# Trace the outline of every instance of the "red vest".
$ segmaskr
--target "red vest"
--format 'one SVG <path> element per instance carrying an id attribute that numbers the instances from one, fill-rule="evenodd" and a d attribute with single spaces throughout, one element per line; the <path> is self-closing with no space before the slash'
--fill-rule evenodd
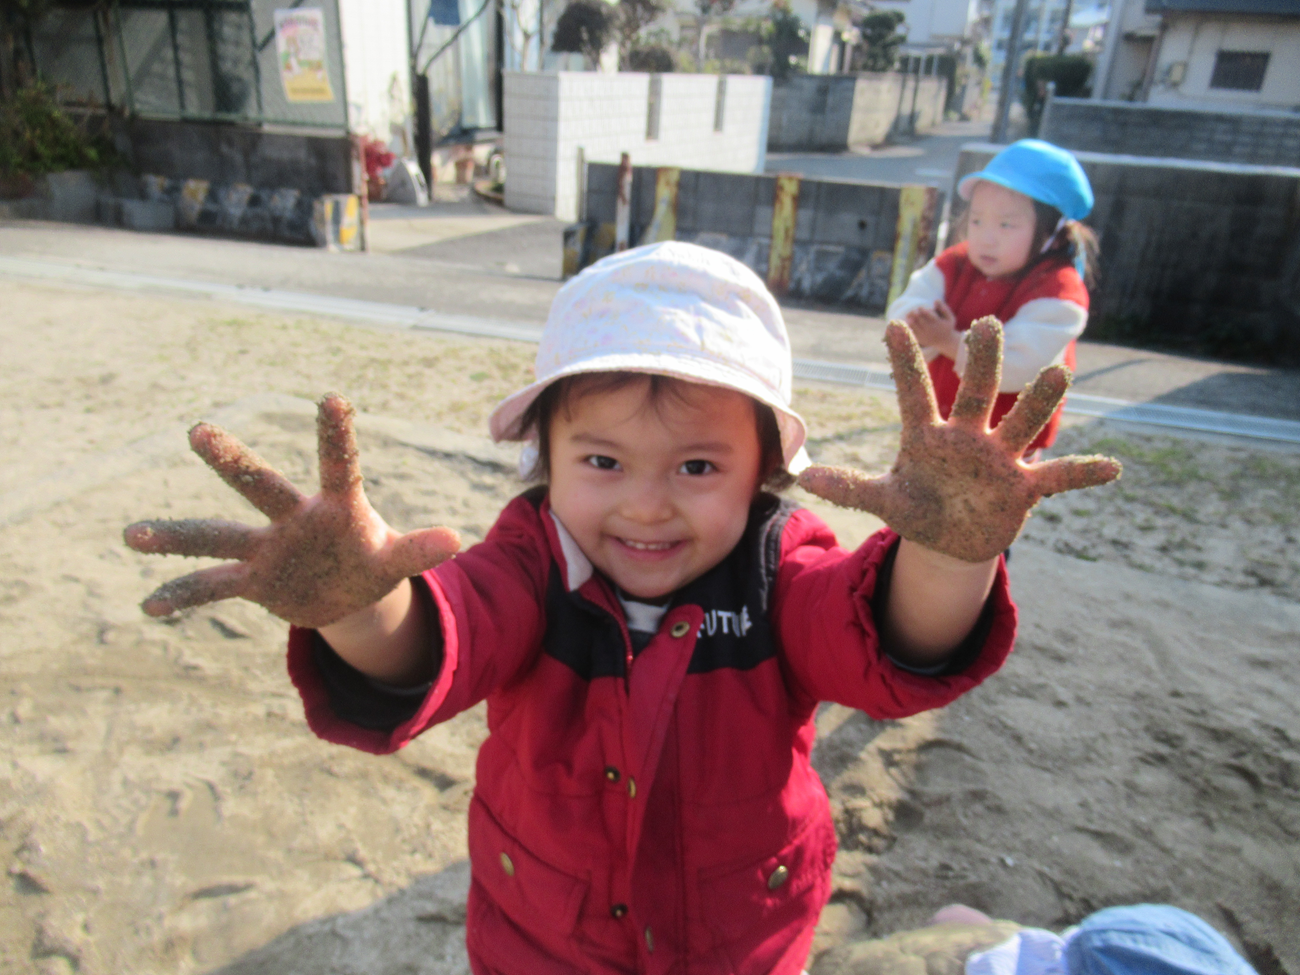
<path id="1" fill-rule="evenodd" d="M 957 330 L 966 331 L 975 320 L 992 314 L 1005 324 L 1027 303 L 1036 299 L 1053 298 L 1072 302 L 1087 310 L 1090 296 L 1074 266 L 1056 259 L 1037 262 L 1020 274 L 996 279 L 989 279 L 969 261 L 966 241 L 940 253 L 935 263 L 945 278 L 944 300 L 955 314 Z M 928 364 L 941 416 L 947 419 L 954 402 L 960 379 L 955 371 L 953 360 L 941 354 Z M 1029 454 L 1054 442 L 1063 410 L 1063 403 L 1025 452 Z M 998 394 L 990 423 L 995 427 L 1016 402 L 1019 392 Z M 1076 362 L 1074 340 L 1065 349 L 1064 362 L 1073 372 Z"/>

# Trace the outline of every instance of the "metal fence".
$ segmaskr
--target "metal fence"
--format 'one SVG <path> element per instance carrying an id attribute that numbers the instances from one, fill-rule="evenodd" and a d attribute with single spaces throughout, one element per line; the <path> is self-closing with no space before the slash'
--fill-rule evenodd
<path id="1" fill-rule="evenodd" d="M 88 10 L 54 8 L 32 31 L 32 51 L 40 77 L 58 86 L 65 101 L 87 105 L 117 108 L 139 117 L 201 121 L 226 121 L 347 130 L 346 96 L 337 0 L 120 0 L 107 6 Z M 285 78 L 288 68 L 277 47 L 275 10 L 321 10 L 325 82 L 309 101 L 294 97 Z"/>

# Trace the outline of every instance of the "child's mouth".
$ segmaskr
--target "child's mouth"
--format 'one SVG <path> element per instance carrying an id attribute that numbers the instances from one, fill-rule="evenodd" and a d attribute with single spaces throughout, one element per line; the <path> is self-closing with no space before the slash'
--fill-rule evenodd
<path id="1" fill-rule="evenodd" d="M 618 542 L 624 547 L 635 553 L 641 553 L 651 556 L 666 553 L 675 549 L 680 545 L 680 541 L 642 541 L 619 537 Z"/>

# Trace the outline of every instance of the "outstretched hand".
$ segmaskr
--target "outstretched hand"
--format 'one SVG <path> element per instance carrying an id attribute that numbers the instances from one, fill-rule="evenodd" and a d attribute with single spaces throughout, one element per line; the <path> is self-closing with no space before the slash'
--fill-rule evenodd
<path id="1" fill-rule="evenodd" d="M 403 580 L 439 564 L 459 550 L 459 538 L 452 529 L 436 527 L 402 535 L 388 526 L 373 508 L 364 494 L 353 425 L 354 409 L 344 397 L 333 393 L 320 400 L 317 418 L 321 491 L 309 498 L 233 436 L 218 427 L 201 422 L 189 432 L 191 448 L 233 488 L 272 520 L 265 528 L 209 519 L 142 521 L 125 528 L 125 544 L 141 553 L 212 557 L 239 560 L 186 575 L 166 583 L 144 600 L 141 607 L 149 616 L 166 616 L 178 610 L 236 596 L 254 601 L 290 623 L 309 628 L 322 628 L 380 600 Z"/>
<path id="2" fill-rule="evenodd" d="M 875 478 L 847 468 L 817 466 L 806 469 L 798 478 L 802 487 L 832 503 L 874 513 L 905 538 L 933 550 L 970 562 L 982 562 L 1007 549 L 1019 533 L 1033 506 L 1044 496 L 1104 484 L 1121 476 L 1121 464 L 1113 458 L 1070 456 L 1027 465 L 1020 458 L 1065 395 L 1071 378 L 1068 368 L 1057 364 L 1043 369 L 995 429 L 988 426 L 1000 384 L 1003 332 L 999 320 L 988 316 L 973 323 L 966 337 L 969 360 L 948 421 L 940 418 L 925 361 L 910 328 L 899 320 L 889 323 L 885 336 L 898 394 L 902 423 L 900 451 L 891 471 Z"/>

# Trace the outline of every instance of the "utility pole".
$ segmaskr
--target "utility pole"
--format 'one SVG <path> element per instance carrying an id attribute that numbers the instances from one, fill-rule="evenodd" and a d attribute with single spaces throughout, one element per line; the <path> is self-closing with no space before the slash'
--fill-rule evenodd
<path id="1" fill-rule="evenodd" d="M 1060 55 L 1064 54 L 1072 39 L 1069 27 L 1070 20 L 1072 15 L 1073 0 L 1066 0 L 1061 24 L 1057 54 Z"/>
<path id="2" fill-rule="evenodd" d="M 1011 102 L 1014 91 L 1018 67 L 1020 44 L 1024 18 L 1028 0 L 1016 0 L 1012 21 L 1010 34 L 1007 41 L 1001 86 L 992 137 L 993 142 L 1001 144 L 1007 142 L 1007 132 Z"/>

